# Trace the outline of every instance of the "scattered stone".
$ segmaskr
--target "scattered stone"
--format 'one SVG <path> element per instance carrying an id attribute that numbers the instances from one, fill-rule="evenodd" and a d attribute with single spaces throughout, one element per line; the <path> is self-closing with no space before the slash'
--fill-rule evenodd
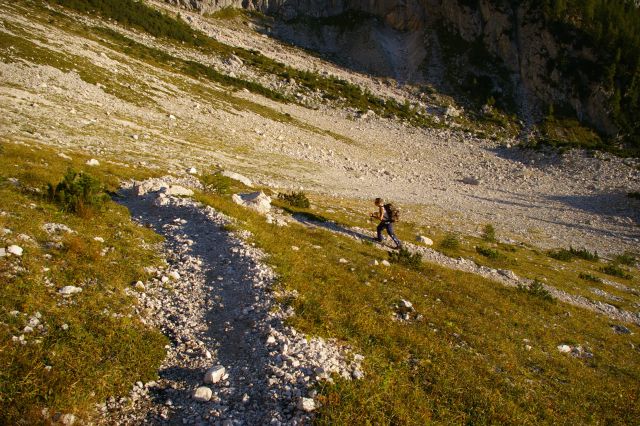
<path id="1" fill-rule="evenodd" d="M 100 162 L 98 160 L 94 159 L 89 159 L 91 160 L 87 160 L 85 164 L 89 166 L 99 166 L 100 164 Z"/>
<path id="2" fill-rule="evenodd" d="M 6 249 L 4 247 L 0 247 L 0 257 L 5 257 L 7 253 L 6 254 Z"/>
<path id="3" fill-rule="evenodd" d="M 472 176 L 467 176 L 462 179 L 462 183 L 469 185 L 480 185 L 481 182 L 479 178 Z"/>
<path id="4" fill-rule="evenodd" d="M 83 289 L 79 287 L 68 285 L 70 286 L 66 286 L 59 290 L 59 293 L 64 296 L 69 296 L 83 291 Z"/>
<path id="5" fill-rule="evenodd" d="M 562 345 L 557 346 L 558 351 L 562 353 L 567 353 L 571 352 L 571 346 L 564 344 Z"/>
<path id="6" fill-rule="evenodd" d="M 58 223 L 44 223 L 46 224 L 42 225 L 42 229 L 49 234 L 74 233 L 76 232 L 71 229 L 67 225 Z"/>
<path id="7" fill-rule="evenodd" d="M 292 251 L 298 251 L 300 250 L 298 246 L 291 246 Z"/>
<path id="8" fill-rule="evenodd" d="M 628 328 L 622 325 L 611 325 L 611 327 L 616 334 L 632 334 L 631 330 Z"/>
<path id="9" fill-rule="evenodd" d="M 172 271 L 169 273 L 169 277 L 175 280 L 179 280 L 181 276 L 180 275 L 177 271 Z"/>
<path id="10" fill-rule="evenodd" d="M 413 307 L 412 303 L 406 300 L 403 299 L 399 302 L 398 307 L 398 311 L 403 314 L 415 311 Z"/>
<path id="11" fill-rule="evenodd" d="M 197 388 L 193 394 L 193 399 L 194 399 L 201 402 L 206 402 L 210 400 L 213 395 L 213 394 L 212 390 L 208 387 L 202 386 Z"/>
<path id="12" fill-rule="evenodd" d="M 187 173 L 191 174 L 192 175 L 198 174 L 197 173 L 197 169 L 195 167 L 191 167 L 187 169 Z"/>
<path id="13" fill-rule="evenodd" d="M 232 199 L 235 203 L 254 210 L 261 214 L 267 214 L 271 209 L 271 198 L 265 194 L 262 191 L 256 192 L 245 194 L 233 194 Z"/>
<path id="14" fill-rule="evenodd" d="M 63 153 L 58 153 L 57 156 L 66 160 L 71 160 L 73 159 L 69 156 Z"/>
<path id="15" fill-rule="evenodd" d="M 61 416 L 59 422 L 60 420 L 60 423 L 66 426 L 72 426 L 76 421 L 76 416 L 72 414 L 68 413 Z"/>
<path id="16" fill-rule="evenodd" d="M 416 240 L 420 243 L 428 246 L 432 246 L 434 244 L 432 240 L 430 238 L 420 235 L 419 234 L 416 238 Z"/>
<path id="17" fill-rule="evenodd" d="M 20 246 L 14 245 L 9 245 L 11 246 L 7 247 L 6 252 L 15 256 L 22 256 L 23 252 L 23 250 Z"/>
<path id="18" fill-rule="evenodd" d="M 297 407 L 299 410 L 307 412 L 311 412 L 315 410 L 316 408 L 316 404 L 314 400 L 315 399 L 303 397 L 298 400 Z"/>
<path id="19" fill-rule="evenodd" d="M 378 266 L 379 264 L 379 262 L 375 259 L 374 259 L 369 262 L 370 267 L 371 266 Z"/>
<path id="20" fill-rule="evenodd" d="M 243 175 L 240 174 L 232 171 L 230 171 L 225 170 L 221 172 L 221 175 L 240 182 L 244 184 L 245 186 L 249 187 L 253 187 L 253 184 L 251 180 Z"/>
<path id="21" fill-rule="evenodd" d="M 141 281 L 137 281 L 134 286 L 137 290 L 144 291 L 146 288 L 145 284 Z"/>
<path id="22" fill-rule="evenodd" d="M 205 373 L 204 379 L 204 383 L 209 383 L 213 384 L 217 383 L 225 376 L 226 370 L 224 366 L 219 365 L 211 368 Z"/>
<path id="23" fill-rule="evenodd" d="M 456 108 L 452 105 L 448 105 L 445 111 L 445 115 L 446 117 L 455 118 L 460 116 L 461 115 L 461 111 Z"/>
<path id="24" fill-rule="evenodd" d="M 104 243 L 104 238 L 97 236 L 93 238 L 93 240 L 100 243 Z"/>
<path id="25" fill-rule="evenodd" d="M 343 258 L 340 258 L 339 261 L 339 263 L 344 264 L 350 263 L 349 262 L 349 261 Z"/>
<path id="26" fill-rule="evenodd" d="M 386 260 L 382 260 L 381 263 L 382 265 L 387 267 L 391 266 L 390 262 Z"/>

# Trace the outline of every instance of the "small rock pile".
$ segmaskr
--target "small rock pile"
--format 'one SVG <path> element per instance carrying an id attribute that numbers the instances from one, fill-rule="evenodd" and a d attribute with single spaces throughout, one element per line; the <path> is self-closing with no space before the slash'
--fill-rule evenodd
<path id="1" fill-rule="evenodd" d="M 392 317 L 395 321 L 404 322 L 420 321 L 424 318 L 421 314 L 417 313 L 411 302 L 407 300 L 401 299 L 398 303 L 394 304 L 394 312 Z"/>

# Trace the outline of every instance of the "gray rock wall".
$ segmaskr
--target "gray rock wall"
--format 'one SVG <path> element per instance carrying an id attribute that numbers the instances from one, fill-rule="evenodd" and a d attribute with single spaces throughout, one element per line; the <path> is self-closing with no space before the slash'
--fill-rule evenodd
<path id="1" fill-rule="evenodd" d="M 479 0 L 473 8 L 464 0 L 335 0 L 329 1 L 307 0 L 166 0 L 172 3 L 204 12 L 208 12 L 227 7 L 243 7 L 281 18 L 280 22 L 274 29 L 274 35 L 307 48 L 335 55 L 348 66 L 377 75 L 393 77 L 400 81 L 440 83 L 434 80 L 438 62 L 466 63 L 443 55 L 439 48 L 437 28 L 445 27 L 468 42 L 480 41 L 486 50 L 501 62 L 510 73 L 521 114 L 539 118 L 550 104 L 570 106 L 578 116 L 606 133 L 614 134 L 617 130 L 609 116 L 606 105 L 611 94 L 605 91 L 599 81 L 592 80 L 578 67 L 563 71 L 557 64 L 561 62 L 583 64 L 588 67 L 598 59 L 589 48 L 575 46 L 576 41 L 562 41 L 548 29 L 536 3 L 499 0 Z M 340 15 L 349 11 L 361 12 L 373 17 L 348 28 L 329 26 L 322 28 L 306 26 L 295 18 L 324 18 Z M 470 67 L 469 71 L 482 75 L 487 74 L 487 70 Z"/>

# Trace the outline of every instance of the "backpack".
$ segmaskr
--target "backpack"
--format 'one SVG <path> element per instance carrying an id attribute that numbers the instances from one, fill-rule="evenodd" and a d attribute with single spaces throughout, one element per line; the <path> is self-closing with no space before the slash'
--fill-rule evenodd
<path id="1" fill-rule="evenodd" d="M 386 211 L 389 218 L 390 222 L 395 222 L 399 221 L 399 217 L 400 213 L 399 209 L 393 204 L 389 203 L 384 205 L 384 207 Z"/>

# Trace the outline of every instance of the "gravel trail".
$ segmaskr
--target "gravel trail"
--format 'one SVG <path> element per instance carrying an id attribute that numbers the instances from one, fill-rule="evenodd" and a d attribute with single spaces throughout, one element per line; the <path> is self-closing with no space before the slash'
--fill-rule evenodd
<path id="1" fill-rule="evenodd" d="M 282 424 L 307 424 L 317 406 L 314 387 L 320 380 L 331 380 L 332 373 L 347 379 L 363 377 L 360 365 L 363 358 L 332 341 L 307 337 L 282 323 L 284 318 L 293 314 L 292 310 L 282 312 L 274 299 L 274 272 L 262 262 L 263 254 L 244 240 L 251 234 L 228 232 L 225 227 L 230 221 L 227 217 L 188 198 L 180 198 L 155 191 L 137 196 L 138 187 L 127 186 L 120 202 L 129 208 L 134 218 L 142 225 L 150 227 L 166 238 L 163 249 L 168 267 L 150 270 L 156 276 L 145 283 L 137 283 L 133 293 L 139 299 L 138 313 L 145 322 L 158 328 L 171 340 L 157 381 L 135 384 L 128 398 L 111 399 L 99 407 L 103 413 L 103 424 L 214 424 L 233 425 Z M 210 380 L 204 379 L 208 369 L 224 367 Z M 166 182 L 155 180 L 154 189 L 167 187 Z"/>

